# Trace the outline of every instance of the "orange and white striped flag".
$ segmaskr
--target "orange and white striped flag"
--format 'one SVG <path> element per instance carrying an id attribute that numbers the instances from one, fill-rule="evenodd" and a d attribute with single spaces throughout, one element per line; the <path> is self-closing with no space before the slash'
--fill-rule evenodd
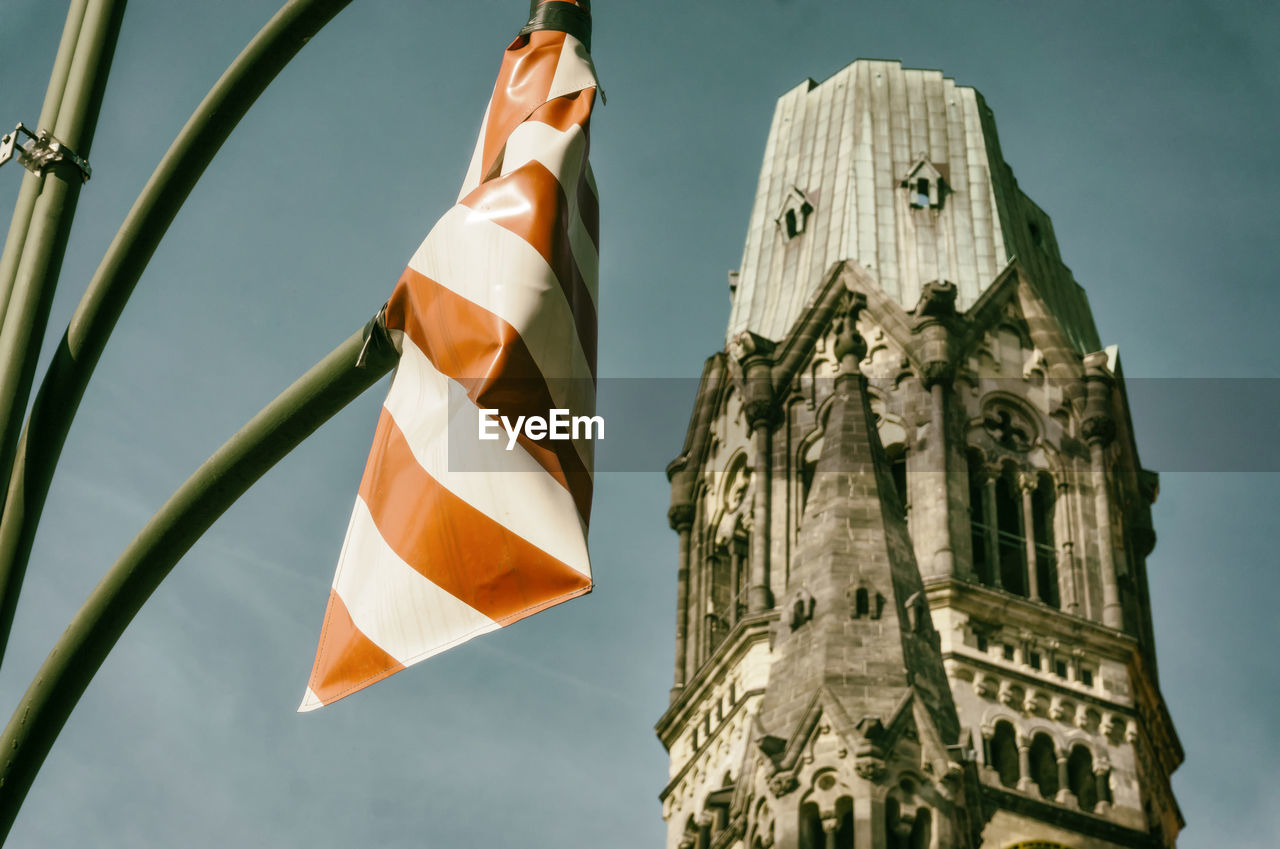
<path id="1" fill-rule="evenodd" d="M 599 88 L 588 51 L 590 32 L 589 0 L 533 0 L 530 22 L 507 49 L 458 203 L 436 224 L 410 261 L 385 309 L 385 322 L 401 356 L 383 407 L 328 601 L 313 670 L 300 712 L 326 705 L 448 648 L 591 590 L 586 538 L 592 493 L 592 442 L 586 432 L 571 440 L 531 439 L 527 429 L 511 439 L 476 439 L 483 409 L 512 420 L 561 410 L 583 418 L 594 415 L 598 252 L 597 194 L 587 157 L 589 117 Z"/>

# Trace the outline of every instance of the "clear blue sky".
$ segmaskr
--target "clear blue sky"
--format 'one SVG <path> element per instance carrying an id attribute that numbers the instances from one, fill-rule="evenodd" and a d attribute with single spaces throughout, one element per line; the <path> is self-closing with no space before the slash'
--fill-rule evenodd
<path id="1" fill-rule="evenodd" d="M 1022 186 L 1053 218 L 1064 258 L 1089 293 L 1104 343 L 1119 345 L 1129 378 L 1166 378 L 1135 398 L 1135 421 L 1147 464 L 1163 473 L 1150 571 L 1163 689 L 1189 757 L 1174 781 L 1188 824 L 1181 847 L 1274 847 L 1280 826 L 1270 787 L 1280 758 L 1275 491 L 1276 336 L 1280 122 L 1280 6 L 1261 2 L 819 2 L 812 0 L 598 3 L 594 57 L 610 101 L 595 117 L 592 155 L 602 197 L 601 374 L 607 377 L 692 377 L 721 342 L 728 309 L 726 270 L 737 267 L 774 98 L 809 76 L 820 80 L 857 57 L 896 58 L 978 88 L 994 110 L 1004 151 Z M 375 388 L 262 481 L 186 558 L 127 632 L 67 726 L 12 833 L 12 846 L 658 847 L 664 834 L 656 795 L 665 782 L 665 756 L 651 729 L 665 706 L 672 659 L 675 537 L 666 529 L 666 480 L 655 471 L 601 475 L 591 539 L 598 592 L 429 661 L 316 715 L 294 714 L 309 670 L 329 583 L 383 391 Z M 283 73 L 214 161 L 144 275 L 88 391 L 53 489 L 0 679 L 0 708 L 6 716 L 61 629 L 111 561 L 166 497 L 224 438 L 379 307 L 418 241 L 456 196 L 503 47 L 525 19 L 524 0 L 355 0 Z M 55 341 L 117 226 L 177 130 L 226 65 L 276 8 L 264 0 L 131 0 L 51 325 Z M 0 122 L 35 122 L 66 7 L 48 0 L 0 0 Z M 1182 378 L 1267 377 L 1244 387 L 1267 402 L 1244 416 L 1218 382 Z M 20 170 L 0 170 L 0 218 L 16 198 Z M 679 451 L 684 409 L 652 437 Z"/>

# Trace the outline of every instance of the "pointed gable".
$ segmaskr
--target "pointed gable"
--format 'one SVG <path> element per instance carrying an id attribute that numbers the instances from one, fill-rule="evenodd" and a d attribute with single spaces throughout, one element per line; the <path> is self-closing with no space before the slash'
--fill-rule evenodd
<path id="1" fill-rule="evenodd" d="M 959 739 L 958 725 L 899 497 L 876 429 L 866 379 L 856 366 L 866 353 L 866 343 L 854 328 L 865 299 L 850 298 L 848 308 L 836 319 L 838 329 L 832 352 L 840 364 L 825 425 L 821 450 L 804 513 L 790 576 L 786 610 L 778 626 L 771 683 L 762 705 L 761 722 L 771 735 L 791 737 L 818 691 L 826 692 L 854 722 L 870 716 L 887 723 L 908 695 L 920 701 L 940 737 L 949 744 Z M 885 599 L 878 616 L 860 615 L 858 588 Z"/>

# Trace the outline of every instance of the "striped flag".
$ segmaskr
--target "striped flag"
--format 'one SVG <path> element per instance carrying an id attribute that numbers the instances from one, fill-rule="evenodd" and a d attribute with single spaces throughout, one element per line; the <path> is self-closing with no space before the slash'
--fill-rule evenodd
<path id="1" fill-rule="evenodd" d="M 385 322 L 401 356 L 385 400 L 328 601 L 313 670 L 300 712 L 326 705 L 448 648 L 591 590 L 586 538 L 592 493 L 591 434 L 569 440 L 476 438 L 483 409 L 508 417 L 548 416 L 553 409 L 591 417 L 595 404 L 598 238 L 596 189 L 587 158 L 589 120 L 598 87 L 589 53 L 589 0 L 533 0 L 530 22 L 507 49 L 458 203 L 435 225 L 409 262 L 385 309 Z"/>

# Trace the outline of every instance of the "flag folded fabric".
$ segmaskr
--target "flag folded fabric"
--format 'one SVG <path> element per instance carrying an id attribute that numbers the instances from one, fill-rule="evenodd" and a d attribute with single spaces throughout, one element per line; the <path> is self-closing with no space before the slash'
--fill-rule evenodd
<path id="1" fill-rule="evenodd" d="M 572 416 L 594 416 L 598 246 L 597 193 L 587 159 L 589 117 L 599 88 L 589 53 L 589 0 L 534 0 L 530 22 L 507 49 L 458 203 L 437 223 L 412 257 L 385 308 L 385 323 L 401 355 L 381 414 L 329 597 L 313 670 L 300 711 L 317 709 L 453 646 L 591 590 L 586 539 L 592 493 L 592 444 L 587 433 L 565 440 L 532 439 L 527 429 L 511 439 L 476 439 L 481 410 L 494 410 L 511 421 L 561 410 Z"/>

